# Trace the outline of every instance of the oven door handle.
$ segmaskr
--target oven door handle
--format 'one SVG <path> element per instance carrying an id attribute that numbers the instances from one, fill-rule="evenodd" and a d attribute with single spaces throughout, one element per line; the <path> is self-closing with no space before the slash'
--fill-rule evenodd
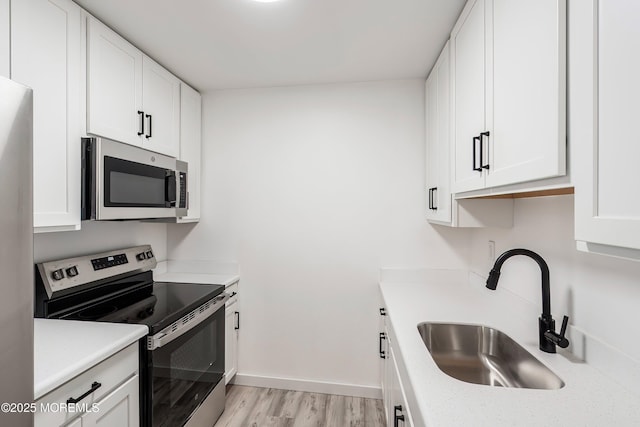
<path id="1" fill-rule="evenodd" d="M 206 303 L 187 314 L 169 326 L 152 336 L 147 337 L 147 346 L 148 350 L 154 350 L 163 346 L 174 340 L 194 328 L 207 319 L 217 311 L 225 306 L 226 301 L 231 297 L 226 293 L 222 293 Z M 207 308 L 201 310 L 202 306 Z M 184 322 L 183 319 L 189 319 Z"/>

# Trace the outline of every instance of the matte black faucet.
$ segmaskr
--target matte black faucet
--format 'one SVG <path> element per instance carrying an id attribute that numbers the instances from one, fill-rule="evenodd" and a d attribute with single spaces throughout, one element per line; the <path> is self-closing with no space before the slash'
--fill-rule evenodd
<path id="1" fill-rule="evenodd" d="M 564 316 L 561 330 L 559 334 L 555 332 L 555 322 L 552 317 L 550 307 L 550 290 L 549 269 L 547 264 L 543 258 L 535 252 L 525 249 L 512 249 L 503 253 L 497 258 L 486 282 L 487 289 L 495 290 L 500 276 L 500 271 L 503 264 L 506 260 L 516 255 L 524 255 L 529 257 L 536 261 L 541 269 L 542 289 L 542 313 L 539 319 L 539 346 L 540 350 L 550 353 L 556 353 L 556 345 L 564 348 L 568 347 L 569 342 L 565 335 L 568 322 L 568 317 Z"/>

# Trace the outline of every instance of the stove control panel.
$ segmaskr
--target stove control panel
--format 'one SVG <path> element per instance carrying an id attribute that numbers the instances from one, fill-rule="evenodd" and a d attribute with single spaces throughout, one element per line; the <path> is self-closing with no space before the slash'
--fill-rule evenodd
<path id="1" fill-rule="evenodd" d="M 57 294 L 65 294 L 72 288 L 117 275 L 137 271 L 147 271 L 155 268 L 157 263 L 150 244 L 135 247 L 79 257 L 41 263 L 37 264 L 38 271 L 49 298 Z"/>
<path id="2" fill-rule="evenodd" d="M 127 255 L 124 253 L 119 254 L 93 259 L 91 260 L 94 270 L 98 270 L 128 263 Z"/>

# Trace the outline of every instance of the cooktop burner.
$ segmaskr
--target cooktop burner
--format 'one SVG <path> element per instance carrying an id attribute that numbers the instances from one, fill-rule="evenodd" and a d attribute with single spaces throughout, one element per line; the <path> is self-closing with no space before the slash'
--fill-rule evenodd
<path id="1" fill-rule="evenodd" d="M 148 286 L 145 292 L 132 292 L 83 307 L 69 313 L 62 317 L 71 320 L 87 320 L 117 323 L 127 323 L 144 324 L 148 326 L 152 335 L 213 298 L 224 291 L 224 286 L 203 284 L 155 282 L 152 286 Z"/>
<path id="2" fill-rule="evenodd" d="M 82 320 L 97 320 L 107 315 L 118 311 L 118 307 L 114 305 L 105 304 L 97 306 L 93 307 L 90 307 L 81 311 L 77 315 L 77 317 Z"/>

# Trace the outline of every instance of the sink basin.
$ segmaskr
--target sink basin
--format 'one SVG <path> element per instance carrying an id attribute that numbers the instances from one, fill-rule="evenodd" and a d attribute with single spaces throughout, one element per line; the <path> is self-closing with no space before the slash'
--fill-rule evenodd
<path id="1" fill-rule="evenodd" d="M 507 335 L 496 329 L 481 325 L 438 323 L 425 322 L 418 325 L 418 330 L 426 346 L 440 370 L 452 377 L 465 382 L 491 386 L 536 389 L 561 389 L 565 383 L 543 364 Z"/>

